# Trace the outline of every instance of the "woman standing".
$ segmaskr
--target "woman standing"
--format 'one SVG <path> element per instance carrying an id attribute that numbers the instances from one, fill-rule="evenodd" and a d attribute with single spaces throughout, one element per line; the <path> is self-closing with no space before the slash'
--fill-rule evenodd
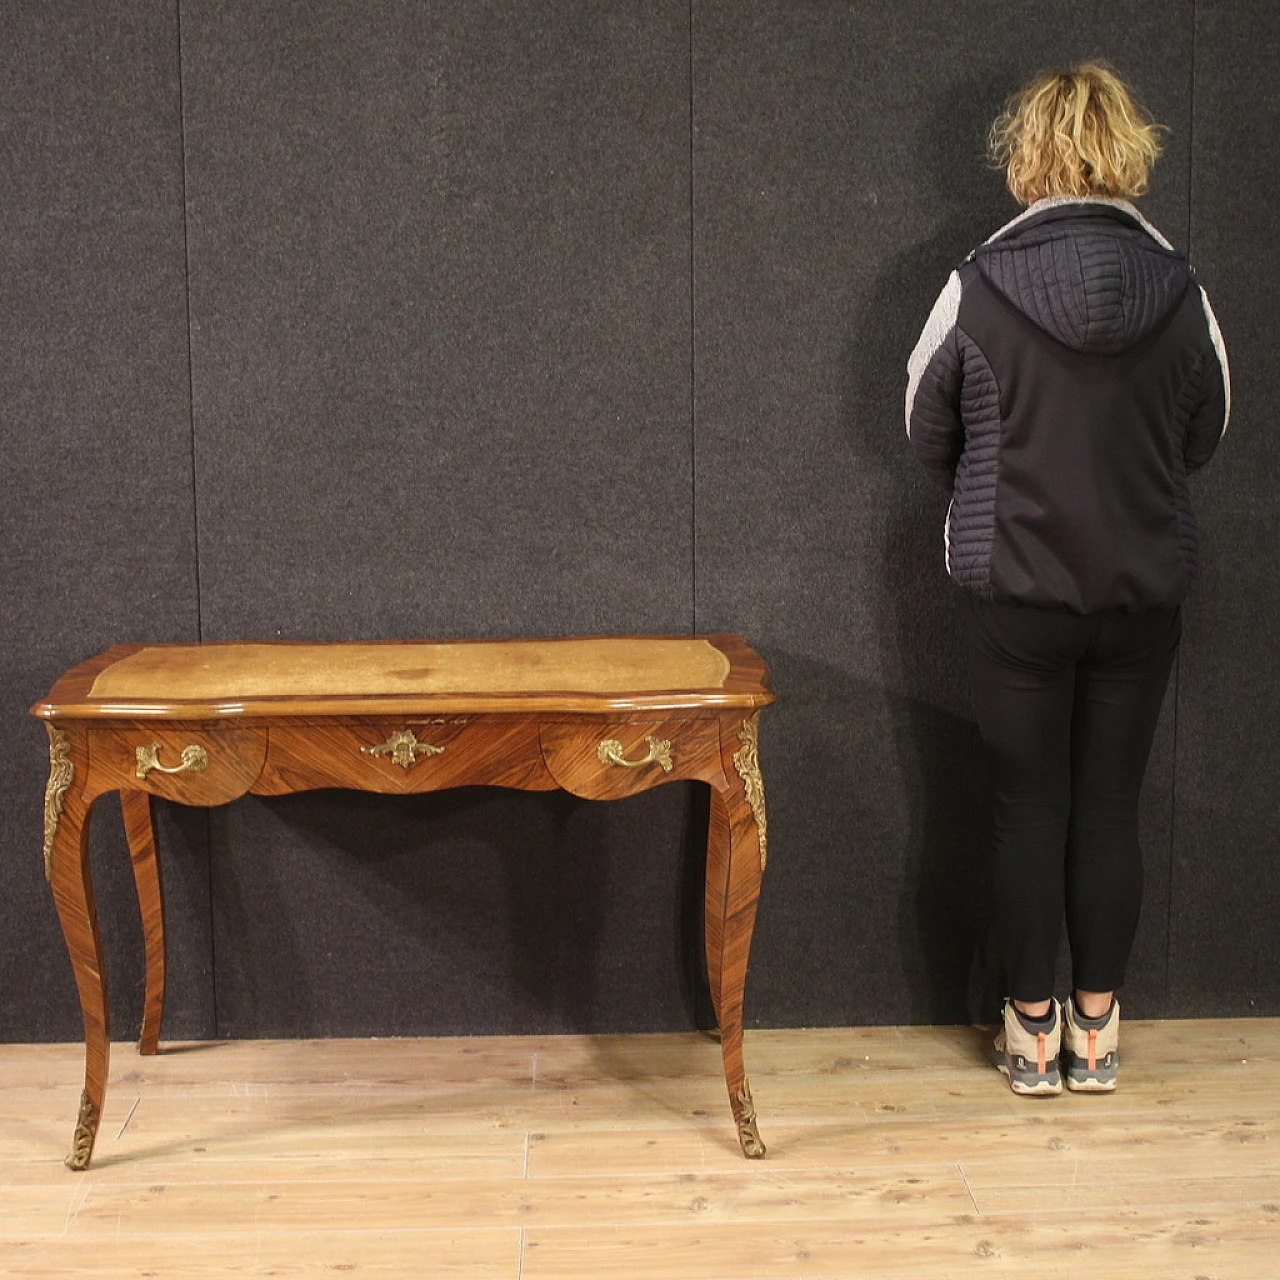
<path id="1" fill-rule="evenodd" d="M 1142 884 L 1137 803 L 1159 711 L 1180 636 L 1180 604 L 1197 570 L 1197 540 L 1186 477 L 1209 459 L 1226 428 L 1231 400 L 1228 367 L 1216 319 L 1187 263 L 1129 202 L 1144 193 L 1160 134 L 1110 69 L 1086 63 L 1066 72 L 1040 75 L 1014 96 L 991 130 L 992 150 L 1024 212 L 975 250 L 946 283 L 908 364 L 907 428 L 915 456 L 952 498 L 946 522 L 947 572 L 966 592 L 969 671 L 979 726 L 991 762 L 995 931 L 1008 986 L 996 1061 L 1017 1094 L 1057 1094 L 1063 1088 L 1109 1092 L 1116 1084 L 1120 988 L 1138 921 Z M 1054 966 L 1064 916 L 1072 955 L 1072 990 L 1061 1009 L 1054 998 Z"/>

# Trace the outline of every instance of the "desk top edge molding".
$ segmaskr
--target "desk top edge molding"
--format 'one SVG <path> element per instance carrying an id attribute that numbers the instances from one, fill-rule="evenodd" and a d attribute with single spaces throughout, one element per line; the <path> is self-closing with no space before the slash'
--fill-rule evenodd
<path id="1" fill-rule="evenodd" d="M 542 640 L 309 642 L 295 641 L 216 642 L 164 644 L 119 644 L 76 666 L 59 679 L 48 695 L 30 708 L 31 715 L 44 720 L 143 720 L 249 722 L 258 716 L 341 717 L 352 714 L 394 717 L 456 713 L 546 713 L 602 715 L 631 715 L 676 711 L 710 714 L 738 710 L 751 711 L 772 704 L 768 666 L 740 635 L 711 634 L 676 636 L 589 636 Z M 307 692 L 279 694 L 227 692 L 225 696 L 144 698 L 94 695 L 95 684 L 104 673 L 140 653 L 290 649 L 321 657 L 339 650 L 377 655 L 380 650 L 446 649 L 457 653 L 485 645 L 514 652 L 554 651 L 565 646 L 601 644 L 622 650 L 630 643 L 649 645 L 655 640 L 704 645 L 717 652 L 726 665 L 719 686 L 599 691 L 552 687 L 517 691 L 390 691 L 372 690 L 356 695 Z"/>

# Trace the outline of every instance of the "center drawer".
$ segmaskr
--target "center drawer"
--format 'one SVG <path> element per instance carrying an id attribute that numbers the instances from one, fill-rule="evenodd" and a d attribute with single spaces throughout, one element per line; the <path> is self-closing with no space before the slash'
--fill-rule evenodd
<path id="1" fill-rule="evenodd" d="M 490 785 L 535 790 L 552 790 L 556 785 L 541 763 L 536 724 L 523 718 L 473 720 L 468 717 L 417 718 L 401 720 L 271 727 L 266 765 L 253 791 L 259 794 L 286 794 L 305 789 L 336 787 L 395 794 L 414 793 L 467 785 Z"/>

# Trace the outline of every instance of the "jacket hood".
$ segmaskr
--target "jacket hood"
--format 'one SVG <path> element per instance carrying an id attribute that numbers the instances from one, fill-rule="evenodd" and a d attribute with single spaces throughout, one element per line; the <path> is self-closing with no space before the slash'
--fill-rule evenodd
<path id="1" fill-rule="evenodd" d="M 1001 230 L 971 256 L 986 281 L 1032 322 L 1071 349 L 1110 355 L 1127 349 L 1156 329 L 1181 301 L 1192 278 L 1186 261 L 1132 207 L 1120 201 L 1041 201 Z"/>

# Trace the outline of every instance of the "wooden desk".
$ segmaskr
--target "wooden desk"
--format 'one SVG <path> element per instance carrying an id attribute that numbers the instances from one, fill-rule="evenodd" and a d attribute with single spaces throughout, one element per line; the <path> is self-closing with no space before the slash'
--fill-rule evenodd
<path id="1" fill-rule="evenodd" d="M 91 807 L 99 795 L 119 791 L 143 923 L 147 984 L 139 1052 L 157 1053 L 164 998 L 164 922 L 150 797 L 203 806 L 222 804 L 246 793 L 278 795 L 328 786 L 404 795 L 475 783 L 531 790 L 563 789 L 587 799 L 617 799 L 675 779 L 698 779 L 712 786 L 705 889 L 705 944 L 712 998 L 721 1033 L 725 1078 L 741 1145 L 747 1157 L 764 1155 L 742 1056 L 742 996 L 766 850 L 765 800 L 757 755 L 758 709 L 772 702 L 767 665 L 739 637 L 718 635 L 447 643 L 120 645 L 68 671 L 31 713 L 47 722 L 51 766 L 45 801 L 44 860 L 76 979 L 85 1028 L 87 1074 L 68 1167 L 88 1168 L 104 1101 L 109 1061 L 109 1001 L 87 846 Z"/>

